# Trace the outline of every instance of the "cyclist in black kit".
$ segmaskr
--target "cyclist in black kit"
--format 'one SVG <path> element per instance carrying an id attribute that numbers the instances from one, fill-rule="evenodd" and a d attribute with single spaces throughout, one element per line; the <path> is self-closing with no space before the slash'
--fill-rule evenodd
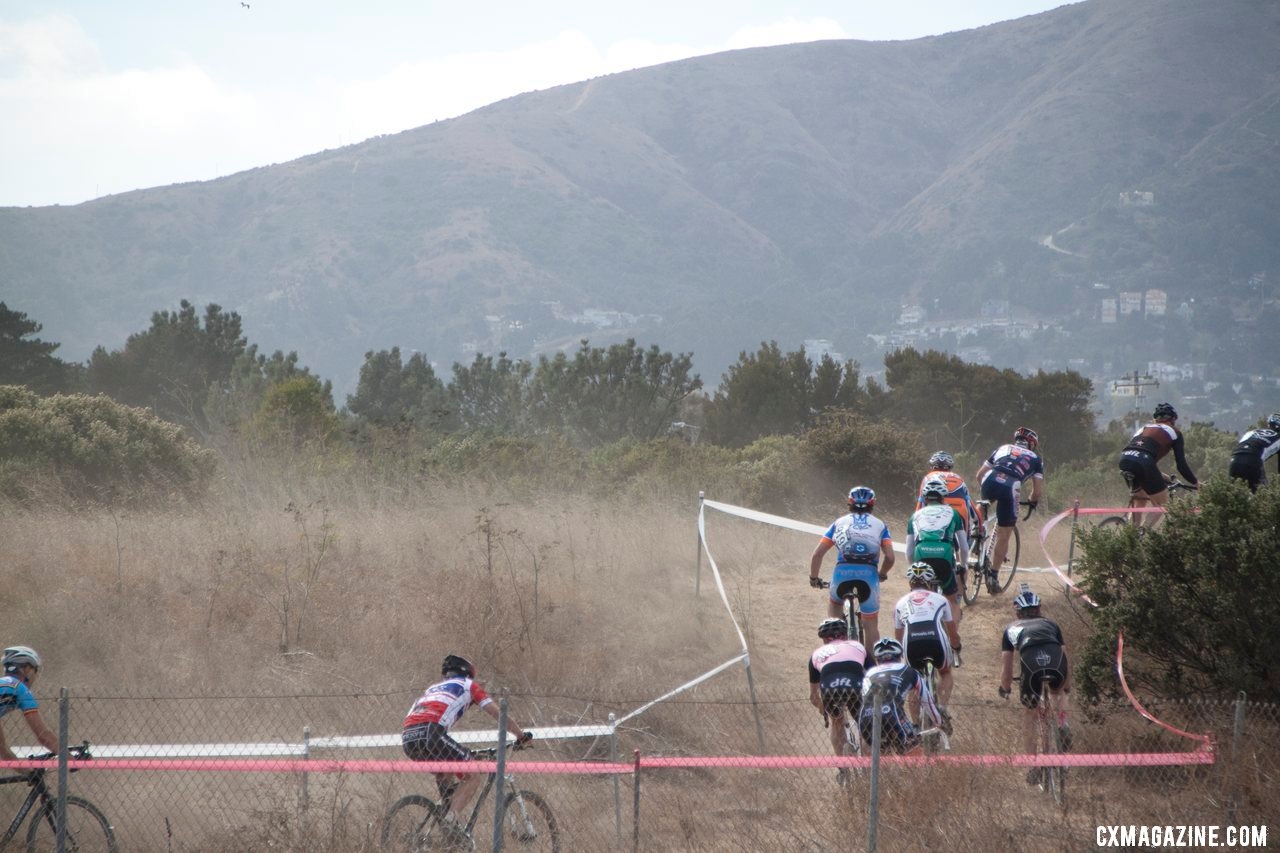
<path id="1" fill-rule="evenodd" d="M 1163 402 L 1155 407 L 1152 422 L 1144 426 L 1133 435 L 1120 455 L 1119 468 L 1129 487 L 1135 508 L 1145 507 L 1149 503 L 1161 508 L 1168 503 L 1167 480 L 1156 464 L 1172 449 L 1177 469 L 1190 488 L 1198 488 L 1198 482 L 1185 457 L 1183 434 L 1175 425 L 1178 415 L 1171 403 Z M 1159 516 L 1153 513 L 1140 513 L 1136 523 L 1140 526 L 1151 526 Z"/>
<path id="2" fill-rule="evenodd" d="M 1280 413 L 1273 413 L 1267 419 L 1266 428 L 1257 428 L 1249 430 L 1242 435 L 1232 453 L 1228 471 L 1230 477 L 1245 481 L 1253 492 L 1266 483 L 1265 462 L 1270 458 L 1280 453 Z M 1280 457 L 1278 457 L 1278 470 L 1280 470 Z"/>

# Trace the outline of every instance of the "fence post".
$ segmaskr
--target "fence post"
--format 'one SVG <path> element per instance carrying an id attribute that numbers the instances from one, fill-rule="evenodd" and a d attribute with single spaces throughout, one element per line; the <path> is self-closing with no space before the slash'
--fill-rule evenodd
<path id="1" fill-rule="evenodd" d="M 493 839 L 492 849 L 493 853 L 501 853 L 503 838 L 503 824 L 505 808 L 506 791 L 505 776 L 506 738 L 508 719 L 508 699 L 504 694 L 499 703 L 499 712 L 495 777 L 494 787 L 495 795 L 495 805 Z"/>
<path id="2" fill-rule="evenodd" d="M 634 792 L 633 799 L 633 851 L 639 851 L 640 835 L 640 750 L 635 748 L 634 753 L 633 788 Z"/>
<path id="3" fill-rule="evenodd" d="M 1236 765 L 1239 745 L 1244 733 L 1247 694 L 1243 691 L 1239 691 L 1235 704 L 1230 755 L 1230 768 L 1231 788 L 1227 802 L 1228 825 L 1235 825 L 1238 805 L 1240 800 L 1241 776 Z"/>
<path id="4" fill-rule="evenodd" d="M 701 555 L 703 550 L 702 527 L 702 522 L 704 509 L 705 491 L 700 490 L 698 494 L 699 505 L 698 510 L 697 539 L 697 544 L 695 576 L 695 598 L 699 597 L 700 591 Z"/>
<path id="5" fill-rule="evenodd" d="M 620 774 L 614 772 L 613 777 L 613 784 L 615 804 L 615 819 L 616 841 L 619 846 L 622 842 L 621 829 L 620 794 Z M 607 715 L 610 728 L 610 762 L 616 764 L 618 760 L 616 725 L 617 715 L 611 712 Z"/>
<path id="6" fill-rule="evenodd" d="M 877 686 L 872 689 L 870 698 L 873 702 L 870 778 L 868 808 L 867 853 L 876 853 L 877 839 L 878 805 L 882 726 L 881 712 L 884 699 L 881 689 Z"/>
<path id="7" fill-rule="evenodd" d="M 301 775 L 300 806 L 301 811 L 306 812 L 309 807 L 309 774 L 304 770 Z M 309 726 L 304 726 L 303 735 L 303 750 L 302 757 L 304 761 L 310 759 L 310 750 L 311 730 Z"/>
<path id="8" fill-rule="evenodd" d="M 764 754 L 765 750 L 765 744 L 763 730 L 752 673 L 749 654 L 744 658 L 744 663 L 753 709 L 757 731 L 759 754 Z"/>
<path id="9" fill-rule="evenodd" d="M 1073 507 L 1071 531 L 1070 536 L 1068 556 L 1066 567 L 1066 573 L 1068 577 L 1072 576 L 1074 553 L 1074 547 L 1076 539 L 1077 523 L 1079 512 L 1079 499 L 1075 499 Z"/>
<path id="10" fill-rule="evenodd" d="M 58 754 L 58 792 L 55 809 L 56 819 L 56 853 L 66 853 L 66 802 L 69 779 L 68 759 L 69 721 L 70 702 L 68 689 L 62 686 L 59 697 Z"/>

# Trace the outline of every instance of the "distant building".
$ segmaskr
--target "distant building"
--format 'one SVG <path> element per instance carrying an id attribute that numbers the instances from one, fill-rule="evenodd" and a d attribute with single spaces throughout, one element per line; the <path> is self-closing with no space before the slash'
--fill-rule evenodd
<path id="1" fill-rule="evenodd" d="M 1146 315 L 1153 316 L 1161 316 L 1165 315 L 1167 308 L 1167 295 L 1165 291 L 1153 288 L 1147 290 L 1144 296 L 1144 310 Z"/>
<path id="2" fill-rule="evenodd" d="M 803 343 L 806 353 L 810 359 L 816 362 L 820 361 L 823 355 L 827 355 L 834 361 L 841 364 L 846 360 L 843 354 L 834 350 L 832 341 L 825 339 L 805 339 Z"/>
<path id="3" fill-rule="evenodd" d="M 925 311 L 921 306 L 915 305 L 905 305 L 897 321 L 899 325 L 915 325 L 921 323 L 925 318 Z"/>
<path id="4" fill-rule="evenodd" d="M 1120 315 L 1127 315 L 1137 313 L 1141 313 L 1143 306 L 1143 292 L 1120 292 L 1118 306 Z"/>
<path id="5" fill-rule="evenodd" d="M 1154 205 L 1154 193 L 1149 191 L 1133 191 L 1121 192 L 1119 198 L 1121 206 L 1132 207 L 1149 207 Z"/>
<path id="6" fill-rule="evenodd" d="M 1101 323 L 1117 323 L 1117 300 L 1113 298 L 1101 300 Z"/>

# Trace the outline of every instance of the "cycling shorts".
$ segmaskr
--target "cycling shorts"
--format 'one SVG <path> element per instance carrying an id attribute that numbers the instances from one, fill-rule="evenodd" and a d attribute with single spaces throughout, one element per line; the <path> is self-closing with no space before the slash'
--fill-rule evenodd
<path id="1" fill-rule="evenodd" d="M 907 623 L 903 638 L 907 662 L 923 676 L 925 663 L 929 658 L 933 661 L 935 669 L 939 672 L 947 671 L 950 666 L 949 645 L 938 633 L 934 621 Z"/>
<path id="2" fill-rule="evenodd" d="M 900 754 L 909 752 L 917 747 L 921 740 L 919 732 L 910 720 L 905 710 L 901 705 L 891 702 L 881 706 L 881 747 Z M 874 711 L 868 710 L 861 714 L 859 721 L 859 729 L 866 744 L 872 744 L 874 719 L 872 715 Z"/>
<path id="3" fill-rule="evenodd" d="M 819 693 L 824 712 L 830 717 L 835 718 L 847 711 L 852 719 L 857 719 L 860 708 L 860 685 L 853 687 L 832 687 L 822 686 Z"/>
<path id="4" fill-rule="evenodd" d="M 402 733 L 402 748 L 407 757 L 415 761 L 472 761 L 471 751 L 462 746 L 450 737 L 446 728 L 438 723 L 426 723 L 405 728 Z"/>
<path id="5" fill-rule="evenodd" d="M 1256 456 L 1240 456 L 1232 455 L 1229 465 L 1228 473 L 1231 478 L 1243 480 L 1250 486 L 1251 490 L 1256 491 L 1266 480 L 1263 462 Z"/>
<path id="6" fill-rule="evenodd" d="M 1013 527 L 1016 523 L 1021 480 L 999 469 L 995 469 L 988 474 L 981 483 L 981 495 L 983 499 L 993 502 L 996 508 L 997 527 Z"/>
<path id="7" fill-rule="evenodd" d="M 1118 466 L 1131 492 L 1142 490 L 1148 495 L 1155 495 L 1166 490 L 1167 484 L 1156 463 L 1156 459 L 1152 454 L 1137 450 L 1126 450 L 1121 453 Z"/>
<path id="8" fill-rule="evenodd" d="M 1067 681 L 1068 663 L 1062 647 L 1055 643 L 1027 646 L 1019 652 L 1021 664 L 1020 701 L 1027 708 L 1032 709 L 1038 706 L 1040 693 L 1046 680 L 1051 690 L 1059 691 Z"/>
<path id="9" fill-rule="evenodd" d="M 875 615 L 879 609 L 879 579 L 877 566 L 872 564 L 854 563 L 837 563 L 834 569 L 830 587 L 830 601 L 841 605 L 840 586 L 847 581 L 853 580 L 865 582 L 870 594 L 860 602 L 860 613 L 864 615 Z"/>
<path id="10" fill-rule="evenodd" d="M 937 579 L 938 591 L 945 597 L 951 597 L 957 592 L 958 588 L 953 562 L 945 558 L 937 557 L 918 558 L 933 568 Z"/>

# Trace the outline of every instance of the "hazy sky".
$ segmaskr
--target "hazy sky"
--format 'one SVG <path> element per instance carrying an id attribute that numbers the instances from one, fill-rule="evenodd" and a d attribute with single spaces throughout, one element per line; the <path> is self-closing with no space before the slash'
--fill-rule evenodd
<path id="1" fill-rule="evenodd" d="M 209 179 L 453 117 L 511 95 L 682 58 L 738 48 L 828 39 L 897 40 L 966 29 L 1055 8 L 1066 0 L 696 0 L 617 3 L 610 0 L 550 0 L 502 3 L 458 0 L 1 0 L 0 5 L 0 206 L 70 204 L 133 189 Z"/>

